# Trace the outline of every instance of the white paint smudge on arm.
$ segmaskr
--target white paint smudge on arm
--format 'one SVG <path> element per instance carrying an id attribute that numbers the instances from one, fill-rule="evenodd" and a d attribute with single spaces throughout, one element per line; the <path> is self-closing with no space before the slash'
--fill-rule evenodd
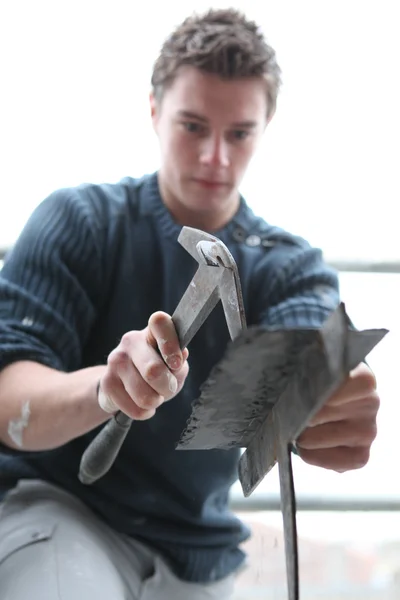
<path id="1" fill-rule="evenodd" d="M 10 420 L 8 426 L 8 434 L 10 438 L 17 447 L 23 448 L 23 435 L 24 429 L 26 429 L 28 425 L 29 419 L 31 413 L 30 408 L 30 401 L 28 400 L 23 404 L 20 418 L 16 419 Z"/>

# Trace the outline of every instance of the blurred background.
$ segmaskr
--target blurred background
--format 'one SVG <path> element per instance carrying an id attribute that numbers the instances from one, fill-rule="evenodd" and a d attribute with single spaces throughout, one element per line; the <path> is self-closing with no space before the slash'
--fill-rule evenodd
<path id="1" fill-rule="evenodd" d="M 210 3 L 202 0 L 138 3 L 131 0 L 35 0 L 1 0 L 0 9 L 0 246 L 2 254 L 13 244 L 33 208 L 55 189 L 84 182 L 116 181 L 127 175 L 138 176 L 158 168 L 158 148 L 151 128 L 148 97 L 151 68 L 165 35 L 188 14 L 209 8 L 234 6 L 257 20 L 275 50 L 284 75 L 276 114 L 241 189 L 252 208 L 267 220 L 304 237 L 324 250 L 325 258 L 339 269 L 343 301 L 357 328 L 385 327 L 391 331 L 367 359 L 377 375 L 382 404 L 379 416 L 379 431 L 368 466 L 359 471 L 340 475 L 309 467 L 296 458 L 294 464 L 300 546 L 301 599 L 392 600 L 400 598 L 400 485 L 398 461 L 399 420 L 400 244 L 397 211 L 399 192 L 400 91 L 398 62 L 400 55 L 399 19 L 400 7 L 397 0 L 246 0 Z M 232 506 L 252 526 L 254 534 L 246 548 L 249 554 L 248 568 L 239 576 L 235 599 L 266 598 L 287 598 L 277 469 L 273 470 L 249 499 L 244 500 L 239 484 L 232 491 Z"/>

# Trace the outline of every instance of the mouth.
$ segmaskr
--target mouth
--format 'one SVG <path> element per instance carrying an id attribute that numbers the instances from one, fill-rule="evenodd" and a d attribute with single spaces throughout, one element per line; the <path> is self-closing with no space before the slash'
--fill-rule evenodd
<path id="1" fill-rule="evenodd" d="M 204 188 L 209 189 L 219 189 L 226 186 L 227 185 L 225 182 L 212 180 L 197 178 L 193 180 L 199 185 Z"/>

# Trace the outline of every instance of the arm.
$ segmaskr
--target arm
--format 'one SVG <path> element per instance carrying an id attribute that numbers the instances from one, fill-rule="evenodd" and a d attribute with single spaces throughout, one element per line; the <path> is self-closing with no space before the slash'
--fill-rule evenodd
<path id="1" fill-rule="evenodd" d="M 181 353 L 170 316 L 154 314 L 149 326 L 142 331 L 127 332 L 108 358 L 107 364 L 82 368 L 83 349 L 93 327 L 100 305 L 106 294 L 104 290 L 101 253 L 106 244 L 101 241 L 101 230 L 85 202 L 71 190 L 56 193 L 38 207 L 28 222 L 0 274 L 0 442 L 11 451 L 44 451 L 60 446 L 96 427 L 108 419 L 111 415 L 100 408 L 99 401 L 106 393 L 108 402 L 100 404 L 106 408 L 112 405 L 136 419 L 150 418 L 160 404 L 180 391 L 188 370 L 186 351 Z M 169 371 L 156 350 L 157 346 L 166 362 L 176 354 L 181 364 L 171 364 Z M 100 381 L 104 393 L 97 397 L 97 386 Z"/>
<path id="2" fill-rule="evenodd" d="M 105 370 L 105 365 L 81 370 L 82 349 L 93 325 L 98 309 L 96 302 L 101 290 L 100 251 L 94 233 L 95 223 L 91 221 L 89 208 L 73 190 L 56 192 L 39 205 L 28 221 L 0 273 L 0 441 L 11 448 L 22 450 L 39 450 L 52 448 L 62 444 L 102 423 L 107 417 L 97 404 L 96 385 Z"/>
<path id="3" fill-rule="evenodd" d="M 254 295 L 258 298 L 256 313 L 256 321 L 272 328 L 319 328 L 332 311 L 337 308 L 340 301 L 339 286 L 337 273 L 325 264 L 320 250 L 312 247 L 301 238 L 289 237 L 287 241 L 278 242 L 260 263 L 256 273 L 256 282 L 257 290 Z"/>
<path id="4" fill-rule="evenodd" d="M 97 401 L 97 383 L 105 371 L 105 366 L 93 367 L 70 373 L 64 373 L 33 361 L 19 361 L 4 368 L 0 375 L 0 441 L 5 445 L 15 450 L 35 451 L 48 450 L 62 445 L 105 422 L 110 417 L 100 407 Z"/>

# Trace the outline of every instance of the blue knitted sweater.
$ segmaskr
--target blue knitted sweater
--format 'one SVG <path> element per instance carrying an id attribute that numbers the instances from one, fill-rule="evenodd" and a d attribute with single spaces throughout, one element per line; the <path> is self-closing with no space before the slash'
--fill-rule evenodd
<path id="1" fill-rule="evenodd" d="M 172 314 L 195 272 L 196 262 L 176 241 L 180 230 L 161 200 L 155 173 L 139 179 L 126 178 L 117 184 L 85 185 L 57 191 L 43 201 L 33 213 L 8 257 L 0 274 L 0 369 L 17 360 L 28 359 L 68 372 L 103 363 L 126 331 L 145 328 L 151 312 L 159 310 Z M 81 455 L 98 429 L 52 451 L 36 452 L 15 451 L 0 446 L 0 484 L 4 493 L 20 478 L 41 478 L 61 487 L 78 497 L 114 528 L 153 546 L 165 556 L 178 576 L 189 581 L 207 582 L 221 578 L 239 566 L 244 557 L 239 545 L 250 535 L 248 529 L 228 510 L 229 489 L 237 478 L 238 450 L 176 451 L 175 446 L 191 412 L 191 405 L 214 364 L 222 357 L 229 337 L 221 306 L 217 306 L 190 344 L 190 371 L 183 390 L 174 400 L 162 406 L 151 420 L 134 423 L 113 467 L 107 475 L 91 486 L 83 486 L 77 477 Z M 231 222 L 216 234 L 231 250 L 239 269 L 248 324 L 264 323 L 272 327 L 319 327 L 339 301 L 337 275 L 324 264 L 319 250 L 311 248 L 305 241 L 267 223 L 255 216 L 242 197 L 239 210 Z"/>

